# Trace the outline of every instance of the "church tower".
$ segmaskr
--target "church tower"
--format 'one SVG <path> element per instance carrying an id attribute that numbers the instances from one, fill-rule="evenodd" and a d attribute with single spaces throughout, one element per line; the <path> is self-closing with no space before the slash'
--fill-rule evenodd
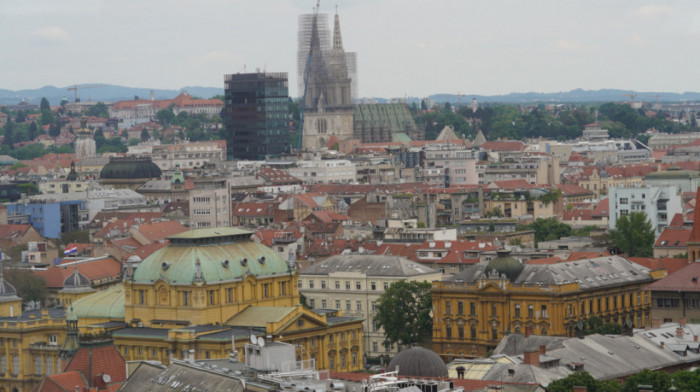
<path id="1" fill-rule="evenodd" d="M 336 136 L 340 141 L 353 138 L 352 80 L 349 76 L 345 52 L 343 47 L 339 16 L 336 11 L 331 49 L 329 54 L 321 48 L 329 46 L 322 42 L 322 33 L 319 29 L 320 16 L 317 10 L 310 19 L 311 26 L 310 49 L 310 55 L 307 59 L 310 63 L 308 76 L 306 84 L 306 98 L 304 102 L 304 118 L 302 148 L 306 150 L 315 150 L 325 147 L 332 136 Z"/>

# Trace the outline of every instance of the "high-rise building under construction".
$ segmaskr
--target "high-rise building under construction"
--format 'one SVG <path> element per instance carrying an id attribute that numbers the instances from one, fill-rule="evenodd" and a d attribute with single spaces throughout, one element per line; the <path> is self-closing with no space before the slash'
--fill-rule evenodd
<path id="1" fill-rule="evenodd" d="M 339 18 L 336 11 L 332 38 L 329 42 L 327 15 L 318 13 L 318 9 L 312 14 L 302 15 L 299 20 L 299 42 L 298 59 L 300 86 L 300 96 L 304 98 L 304 117 L 302 147 L 305 151 L 325 147 L 333 140 L 346 140 L 353 138 L 353 114 L 352 97 L 356 94 L 356 84 L 352 84 L 356 76 L 356 55 L 348 56 L 343 47 Z"/>

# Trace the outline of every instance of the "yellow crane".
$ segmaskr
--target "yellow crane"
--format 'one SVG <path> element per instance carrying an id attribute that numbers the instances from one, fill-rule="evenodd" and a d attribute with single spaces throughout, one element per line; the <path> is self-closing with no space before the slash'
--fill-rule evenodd
<path id="1" fill-rule="evenodd" d="M 108 86 L 104 84 L 87 84 L 77 85 L 77 84 L 67 88 L 68 91 L 74 91 L 74 102 L 80 102 L 79 98 L 78 97 L 78 90 L 97 88 L 106 87 Z"/>
<path id="2" fill-rule="evenodd" d="M 634 108 L 635 108 L 635 99 L 637 96 L 637 94 L 623 94 L 623 96 L 630 97 L 632 101 L 631 107 Z"/>

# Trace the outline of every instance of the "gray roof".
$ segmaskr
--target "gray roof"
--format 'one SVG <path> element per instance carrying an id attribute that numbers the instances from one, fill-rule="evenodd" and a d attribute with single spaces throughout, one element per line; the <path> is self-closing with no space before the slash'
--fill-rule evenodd
<path id="1" fill-rule="evenodd" d="M 142 185 L 137 189 L 137 192 L 148 192 L 171 191 L 171 181 L 169 180 L 154 179 L 148 181 Z"/>
<path id="2" fill-rule="evenodd" d="M 553 264 L 549 265 L 541 265 L 525 264 L 523 270 L 513 284 L 518 285 L 526 284 L 559 285 L 578 282 L 581 290 L 603 287 L 622 283 L 652 281 L 649 275 L 649 269 L 619 256 L 608 256 Z M 447 279 L 457 282 L 474 282 L 483 277 L 487 264 L 480 263 L 469 267 L 461 273 Z"/>
<path id="3" fill-rule="evenodd" d="M 403 257 L 395 256 L 348 254 L 350 255 L 336 255 L 315 263 L 301 270 L 299 275 L 328 275 L 329 273 L 346 272 L 364 273 L 368 276 L 409 277 L 439 273 L 439 271 L 432 269 Z"/>
<path id="4" fill-rule="evenodd" d="M 189 391 L 196 387 L 196 390 L 207 391 L 234 392 L 243 392 L 245 388 L 244 381 L 231 373 L 227 374 L 222 371 L 207 368 L 175 360 L 165 369 L 160 369 L 153 365 L 140 365 L 122 386 L 119 390 L 125 392 L 135 391 L 166 392 Z"/>
<path id="5" fill-rule="evenodd" d="M 537 350 L 543 345 L 550 349 L 561 347 L 561 342 L 568 338 L 564 337 L 539 335 L 532 335 L 526 338 L 524 334 L 513 333 L 505 336 L 494 350 L 493 355 L 503 355 L 514 356 L 522 353 L 526 351 Z"/>
<path id="6" fill-rule="evenodd" d="M 87 157 L 79 161 L 78 165 L 84 166 L 88 166 L 105 165 L 109 163 L 109 157 Z"/>
<path id="7" fill-rule="evenodd" d="M 444 361 L 434 352 L 428 349 L 421 347 L 411 347 L 401 351 L 392 359 L 387 367 L 387 371 L 394 371 L 398 366 L 399 375 L 403 376 L 426 377 L 431 377 L 442 378 L 447 376 L 447 368 Z"/>

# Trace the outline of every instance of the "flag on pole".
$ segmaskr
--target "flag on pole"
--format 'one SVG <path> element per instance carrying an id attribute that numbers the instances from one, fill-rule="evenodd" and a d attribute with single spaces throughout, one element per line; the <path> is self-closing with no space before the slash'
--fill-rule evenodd
<path id="1" fill-rule="evenodd" d="M 66 248 L 64 251 L 64 256 L 67 256 L 73 253 L 77 252 L 78 249 L 77 246 L 72 246 L 74 247 Z"/>

